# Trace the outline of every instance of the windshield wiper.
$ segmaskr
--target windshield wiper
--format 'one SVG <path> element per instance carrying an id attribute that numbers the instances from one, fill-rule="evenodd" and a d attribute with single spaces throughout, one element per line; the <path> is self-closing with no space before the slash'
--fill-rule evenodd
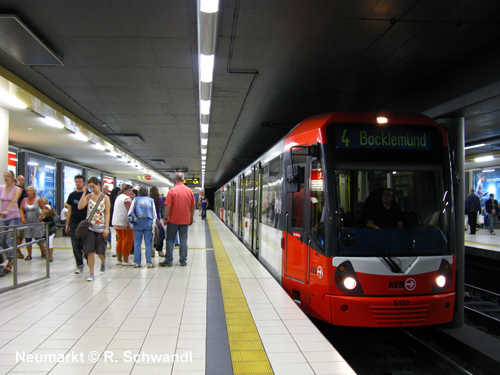
<path id="1" fill-rule="evenodd" d="M 364 238 L 370 243 L 375 250 L 378 250 L 380 256 L 390 269 L 393 273 L 404 273 L 399 266 L 391 257 L 384 253 L 383 249 L 378 245 L 368 233 L 366 233 L 365 228 L 363 228 L 348 215 L 346 215 L 341 205 L 341 213 L 343 217 L 347 217 L 352 223 L 356 229 L 359 229 Z"/>

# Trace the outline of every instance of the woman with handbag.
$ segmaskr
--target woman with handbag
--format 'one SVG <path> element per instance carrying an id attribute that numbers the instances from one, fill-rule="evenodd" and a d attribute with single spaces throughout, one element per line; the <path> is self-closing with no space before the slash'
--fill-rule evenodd
<path id="1" fill-rule="evenodd" d="M 88 181 L 88 187 L 93 193 L 82 196 L 78 204 L 78 209 L 82 209 L 87 206 L 87 220 L 89 224 L 88 231 L 85 240 L 83 252 L 88 256 L 87 260 L 90 271 L 90 275 L 86 280 L 90 282 L 94 281 L 94 274 L 95 254 L 97 254 L 101 260 L 101 273 L 105 273 L 105 257 L 106 245 L 105 238 L 109 236 L 110 214 L 110 202 L 109 197 L 101 192 L 101 182 L 95 177 L 91 177 Z M 85 186 L 83 191 L 87 191 L 87 186 Z"/>
<path id="2" fill-rule="evenodd" d="M 156 215 L 154 200 L 148 196 L 147 188 L 143 187 L 140 187 L 139 194 L 133 201 L 128 213 L 129 221 L 134 225 L 133 229 L 134 233 L 134 268 L 140 267 L 141 263 L 141 247 L 143 235 L 146 248 L 146 260 L 148 269 L 154 267 L 151 260 L 152 254 L 153 226 Z"/>
<path id="3" fill-rule="evenodd" d="M 0 185 L 0 199 L 1 203 L 0 220 L 0 226 L 18 225 L 20 222 L 20 217 L 19 208 L 17 204 L 18 200 L 21 195 L 21 189 L 17 187 L 14 175 L 11 171 L 5 171 L 3 174 L 5 185 Z M 14 246 L 13 232 L 7 233 L 9 234 L 4 233 L 0 235 L 0 247 L 5 249 Z M 6 254 L 8 261 L 5 267 L 5 272 L 11 272 L 13 265 L 13 251 L 10 251 Z M 0 264 L 3 263 L 3 255 L 0 254 L 1 261 Z"/>

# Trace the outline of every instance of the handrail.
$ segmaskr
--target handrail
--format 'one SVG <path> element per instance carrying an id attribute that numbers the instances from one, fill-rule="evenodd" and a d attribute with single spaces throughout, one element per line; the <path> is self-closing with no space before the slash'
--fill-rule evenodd
<path id="1" fill-rule="evenodd" d="M 13 268 L 12 266 L 13 285 L 1 288 L 0 289 L 0 293 L 16 288 L 34 283 L 50 277 L 50 259 L 48 243 L 49 237 L 49 230 L 48 223 L 44 222 L 39 223 L 29 224 L 21 224 L 5 226 L 0 226 L 0 235 L 9 236 L 12 232 L 12 246 L 4 249 L 0 249 L 0 254 L 3 253 L 13 252 Z M 47 244 L 46 249 L 46 275 L 42 277 L 20 283 L 18 281 L 18 266 L 17 249 L 31 245 L 44 242 Z M 17 245 L 17 232 L 31 227 L 36 227 L 41 226 L 45 227 L 45 234 L 44 238 L 34 240 L 24 244 Z"/>

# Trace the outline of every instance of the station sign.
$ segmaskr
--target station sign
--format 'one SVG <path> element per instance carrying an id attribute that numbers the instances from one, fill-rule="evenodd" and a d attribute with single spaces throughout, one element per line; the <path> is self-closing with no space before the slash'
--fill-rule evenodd
<path id="1" fill-rule="evenodd" d="M 151 179 L 151 175 L 147 174 L 143 175 L 138 175 L 138 179 L 142 181 L 150 181 Z"/>
<path id="2" fill-rule="evenodd" d="M 388 150 L 406 150 L 410 151 L 431 150 L 431 136 L 430 132 L 413 130 L 412 131 L 393 129 L 389 130 L 386 128 L 377 129 L 369 128 L 341 128 L 335 129 L 336 149 L 358 149 L 375 150 L 379 149 Z"/>
<path id="3" fill-rule="evenodd" d="M 103 185 L 107 185 L 110 191 L 111 190 L 114 188 L 114 177 L 107 176 L 103 176 Z"/>
<path id="4" fill-rule="evenodd" d="M 311 170 L 311 183 L 310 190 L 313 191 L 324 191 L 324 175 L 322 169 L 315 169 Z"/>
<path id="5" fill-rule="evenodd" d="M 199 185 L 199 179 L 197 178 L 185 178 L 184 183 L 188 186 L 195 186 Z"/>

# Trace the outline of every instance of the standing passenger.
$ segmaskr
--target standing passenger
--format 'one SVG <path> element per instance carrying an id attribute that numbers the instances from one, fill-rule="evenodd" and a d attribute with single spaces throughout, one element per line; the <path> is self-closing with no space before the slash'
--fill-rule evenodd
<path id="1" fill-rule="evenodd" d="M 139 190 L 139 196 L 136 197 L 129 211 L 129 214 L 133 212 L 138 219 L 138 223 L 134 224 L 133 231 L 134 229 L 134 267 L 136 268 L 141 265 L 141 246 L 143 235 L 146 248 L 146 260 L 148 268 L 153 268 L 152 259 L 151 261 L 152 251 L 153 227 L 156 211 L 154 200 L 147 196 L 148 192 L 146 187 L 141 186 Z"/>
<path id="2" fill-rule="evenodd" d="M 84 252 L 87 256 L 88 265 L 90 270 L 90 275 L 86 280 L 90 282 L 94 281 L 94 274 L 95 254 L 97 254 L 101 260 L 101 265 L 100 272 L 105 273 L 105 257 L 106 245 L 105 240 L 109 235 L 110 204 L 109 197 L 100 191 L 101 183 L 96 177 L 91 177 L 88 181 L 88 186 L 93 193 L 82 197 L 78 204 L 78 209 L 84 209 L 87 205 L 87 218 L 97 203 L 99 205 L 95 213 L 89 221 L 90 224 L 88 232 L 85 238 L 84 248 Z M 87 190 L 86 185 L 83 190 Z M 103 199 L 99 200 L 103 194 Z"/>
<path id="3" fill-rule="evenodd" d="M 111 253 L 112 257 L 116 257 L 117 255 L 116 246 L 117 248 L 117 234 L 115 229 L 113 225 L 114 205 L 116 199 L 120 193 L 121 192 L 120 188 L 116 187 L 114 188 L 113 188 L 109 196 L 110 200 L 110 233 Z"/>
<path id="4" fill-rule="evenodd" d="M 467 197 L 465 201 L 465 213 L 468 217 L 469 224 L 470 228 L 470 233 L 468 234 L 475 235 L 476 233 L 476 228 L 477 216 L 481 209 L 481 204 L 478 196 L 471 189 L 471 193 Z"/>
<path id="5" fill-rule="evenodd" d="M 202 220 L 205 220 L 206 216 L 206 211 L 209 205 L 209 201 L 207 197 L 206 199 L 205 193 L 203 191 L 202 195 L 201 199 L 200 197 L 201 205 L 202 215 L 201 213 Z"/>
<path id="6" fill-rule="evenodd" d="M 18 175 L 17 180 L 17 185 L 21 190 L 21 195 L 18 200 L 18 206 L 20 209 L 23 199 L 27 197 L 27 195 L 26 191 L 24 187 L 24 180 L 25 180 L 23 175 Z M 17 246 L 21 245 L 24 235 L 23 230 L 18 230 L 17 233 Z M 22 259 L 24 258 L 24 256 L 19 248 L 17 250 L 17 258 Z"/>
<path id="7" fill-rule="evenodd" d="M 85 188 L 84 177 L 81 175 L 76 175 L 74 179 L 76 190 L 69 194 L 66 204 L 68 204 L 67 218 L 65 226 L 65 231 L 71 238 L 73 253 L 77 267 L 75 274 L 82 274 L 84 265 L 83 260 L 84 238 L 78 238 L 75 236 L 75 232 L 80 222 L 86 219 L 87 211 L 86 209 L 79 209 L 78 204 L 82 196 L 88 193 Z"/>
<path id="8" fill-rule="evenodd" d="M 117 244 L 116 249 L 118 265 L 127 266 L 131 266 L 134 264 L 129 261 L 129 255 L 133 246 L 134 240 L 134 233 L 132 228 L 128 221 L 127 215 L 132 203 L 132 198 L 133 193 L 131 185 L 124 185 L 122 193 L 116 197 L 114 204 L 112 224 L 116 231 L 117 237 Z"/>
<path id="9" fill-rule="evenodd" d="M 20 211 L 21 223 L 26 224 L 38 224 L 41 210 L 44 205 L 41 198 L 37 198 L 35 189 L 32 185 L 27 188 L 27 196 L 22 202 Z M 44 238 L 44 227 L 40 226 L 34 226 L 24 229 L 24 236 L 27 243 L 32 242 L 33 239 L 40 240 Z M 25 260 L 32 260 L 32 245 L 26 245 L 28 254 L 25 258 Z M 46 254 L 43 242 L 38 242 L 42 254 L 42 258 L 45 258 Z"/>
<path id="10" fill-rule="evenodd" d="M 179 232 L 180 241 L 179 260 L 181 266 L 187 266 L 187 256 L 188 248 L 187 244 L 188 226 L 192 224 L 196 204 L 193 192 L 183 184 L 184 178 L 184 174 L 180 172 L 176 172 L 174 179 L 176 185 L 170 189 L 167 195 L 165 203 L 166 208 L 165 213 L 164 220 L 167 225 L 167 246 L 165 260 L 159 266 L 172 266 L 174 241 L 177 232 Z"/>
<path id="11" fill-rule="evenodd" d="M 55 220 L 56 214 L 54 210 L 49 204 L 42 207 L 42 216 L 40 216 L 39 221 L 49 223 L 49 236 L 47 245 L 50 263 L 53 261 L 53 245 L 54 239 L 56 232 L 56 227 Z M 46 228 L 41 227 L 44 229 Z"/>
<path id="12" fill-rule="evenodd" d="M 499 208 L 497 200 L 494 199 L 494 194 L 490 194 L 490 199 L 486 201 L 486 214 L 489 218 L 489 222 L 490 234 L 495 235 L 494 228 L 495 226 L 498 222 L 498 213 Z"/>
<path id="13" fill-rule="evenodd" d="M 15 180 L 14 175 L 10 170 L 3 173 L 5 184 L 0 186 L 0 199 L 1 203 L 0 220 L 0 226 L 17 225 L 20 223 L 20 215 L 17 203 L 21 194 L 21 191 L 19 187 L 15 186 Z M 1 248 L 8 248 L 14 246 L 13 232 L 6 234 L 5 233 L 0 235 L 0 244 Z M 11 251 L 7 253 L 8 262 L 5 268 L 6 273 L 12 271 L 13 259 L 13 252 Z"/>

